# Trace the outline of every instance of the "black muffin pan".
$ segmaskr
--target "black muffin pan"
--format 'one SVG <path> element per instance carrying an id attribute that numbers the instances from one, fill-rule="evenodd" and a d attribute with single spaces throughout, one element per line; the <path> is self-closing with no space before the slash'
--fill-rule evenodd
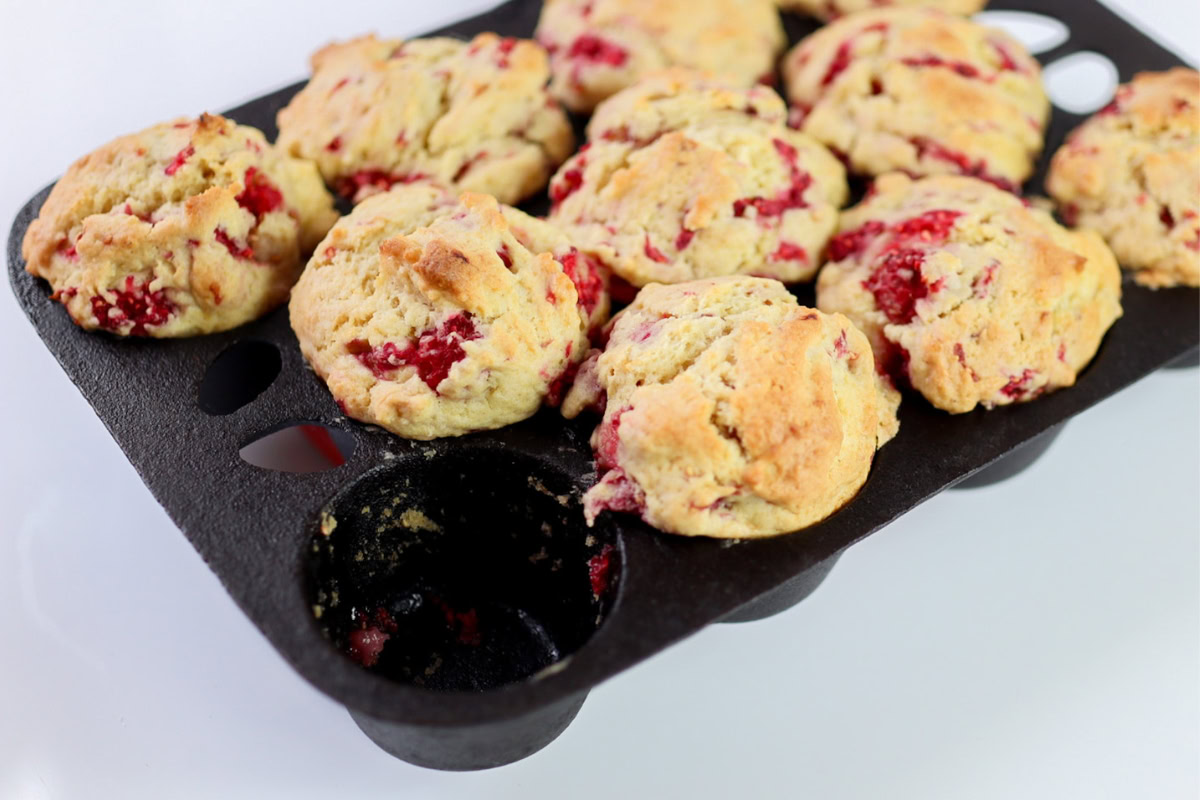
<path id="1" fill-rule="evenodd" d="M 359 726 L 382 748 L 409 762 L 444 769 L 483 769 L 521 759 L 552 741 L 569 723 L 592 687 L 713 622 L 755 620 L 787 608 L 816 588 L 845 549 L 932 496 L 990 466 L 1007 473 L 1036 457 L 1066 420 L 1164 365 L 1191 357 L 1197 349 L 1197 291 L 1181 289 L 1153 292 L 1125 283 L 1125 312 L 1076 386 L 1019 406 L 949 417 L 910 395 L 901 407 L 901 433 L 880 452 L 861 494 L 833 516 L 801 533 L 744 543 L 661 536 L 632 516 L 604 514 L 592 530 L 583 524 L 579 495 L 596 479 L 587 439 L 595 419 L 565 422 L 552 410 L 502 430 L 429 443 L 407 441 L 345 418 L 301 356 L 283 309 L 228 333 L 177 341 L 123 340 L 77 329 L 41 282 L 25 273 L 19 243 L 50 189 L 32 198 L 15 219 L 8 246 L 10 283 L 36 330 L 111 432 L 151 491 L 246 613 L 292 666 L 314 685 L 346 706 Z M 1068 23 L 1072 38 L 1042 57 L 1046 62 L 1088 48 L 1110 56 L 1124 81 L 1140 70 L 1170 68 L 1180 61 L 1093 0 L 1046 3 L 1001 2 L 992 7 L 1049 13 Z M 238 457 L 243 447 L 274 431 L 298 425 L 331 468 L 302 474 L 264 469 Z M 517 0 L 438 32 L 464 37 L 486 30 L 530 36 L 540 8 L 536 0 Z M 302 85 L 296 84 L 226 112 L 231 117 L 275 135 L 275 114 Z M 1047 159 L 1081 117 L 1055 111 L 1042 168 L 1027 189 L 1037 194 Z M 786 23 L 793 41 L 813 28 L 811 23 L 789 15 Z"/>

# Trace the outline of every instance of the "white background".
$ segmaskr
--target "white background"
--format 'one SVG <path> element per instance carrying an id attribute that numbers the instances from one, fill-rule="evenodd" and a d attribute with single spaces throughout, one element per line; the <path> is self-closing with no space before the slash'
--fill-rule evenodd
<path id="1" fill-rule="evenodd" d="M 245 619 L 147 492 L 104 429 L 34 335 L 6 288 L 0 292 L 0 417 L 4 424 L 0 509 L 0 798 L 444 798 L 619 797 L 1008 798 L 1195 798 L 1198 791 L 1198 595 L 1199 371 L 1159 373 L 1078 418 L 1034 469 L 1001 486 L 942 495 L 848 552 L 820 592 L 782 617 L 743 626 L 715 626 L 595 690 L 572 727 L 547 749 L 516 765 L 480 774 L 443 774 L 396 762 L 363 738 L 342 709 L 301 681 Z M 307 52 L 327 40 L 370 30 L 412 34 L 489 5 L 487 0 L 372 3 L 295 1 L 274 6 L 230 0 L 184 4 L 4 1 L 0 217 L 6 227 L 21 203 L 76 157 L 112 137 L 176 115 L 224 108 L 305 75 Z M 1200 4 L 1122 0 L 1118 4 L 1195 63 Z"/>

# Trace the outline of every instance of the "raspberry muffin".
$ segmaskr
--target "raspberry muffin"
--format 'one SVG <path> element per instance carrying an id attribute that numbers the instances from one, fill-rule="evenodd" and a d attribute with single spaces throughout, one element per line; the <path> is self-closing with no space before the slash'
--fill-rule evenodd
<path id="1" fill-rule="evenodd" d="M 513 235 L 526 249 L 535 254 L 548 253 L 558 262 L 575 286 L 579 311 L 584 320 L 589 335 L 599 335 L 601 329 L 608 320 L 610 308 L 609 271 L 592 257 L 578 250 L 562 230 L 550 223 L 508 206 L 500 206 Z M 556 403 L 558 395 L 550 397 L 551 403 Z"/>
<path id="2" fill-rule="evenodd" d="M 836 226 L 837 210 L 846 200 L 848 192 L 843 167 L 826 149 L 808 137 L 780 125 L 716 123 L 670 132 L 648 141 L 594 141 L 565 163 L 551 183 L 551 221 L 563 229 L 576 245 L 636 288 L 652 282 L 673 283 L 728 274 L 755 274 L 790 282 L 810 279 L 816 271 L 822 251 Z"/>
<path id="3" fill-rule="evenodd" d="M 382 40 L 369 36 L 323 48 L 312 57 L 313 78 L 278 115 L 278 145 L 292 154 L 315 160 L 323 176 L 339 193 L 356 201 L 393 185 L 430 178 L 463 190 L 492 194 L 502 202 L 515 203 L 543 188 L 553 170 L 574 148 L 573 133 L 564 112 L 545 90 L 550 71 L 544 50 L 534 42 L 483 33 L 467 43 L 452 39 Z"/>
<path id="4" fill-rule="evenodd" d="M 787 43 L 774 0 L 708 0 L 698 3 L 691 0 L 545 0 L 535 36 L 550 52 L 552 77 L 551 90 L 570 110 L 590 112 L 598 103 L 653 71 L 676 65 L 720 73 L 739 86 L 747 87 L 757 82 L 773 82 L 776 59 Z"/>
<path id="5" fill-rule="evenodd" d="M 586 336 L 574 285 L 550 253 L 533 253 L 518 240 L 495 198 L 469 193 L 445 205 L 433 187 L 410 187 L 369 198 L 336 224 L 318 248 L 291 296 L 291 322 L 303 353 L 347 415 L 412 439 L 429 439 L 500 427 L 531 416 L 585 352 Z"/>
<path id="6" fill-rule="evenodd" d="M 695 125 L 723 123 L 738 125 L 757 122 L 779 127 L 787 122 L 787 108 L 780 96 L 770 87 L 759 85 L 743 87 L 710 73 L 679 67 L 673 67 L 649 75 L 604 101 L 596 108 L 587 128 L 588 139 L 594 140 L 649 143 L 661 134 Z"/>
<path id="7" fill-rule="evenodd" d="M 901 7 L 918 7 L 936 9 L 947 13 L 965 16 L 969 16 L 982 10 L 987 5 L 987 0 L 891 0 L 885 4 L 875 0 L 779 0 L 780 7 L 786 10 L 802 13 L 827 21 L 849 14 L 872 9 L 882 5 Z"/>
<path id="8" fill-rule="evenodd" d="M 824 519 L 850 500 L 865 482 L 876 449 L 896 433 L 898 394 L 876 374 L 869 341 L 845 317 L 800 307 L 780 282 L 745 276 L 730 276 L 670 286 L 650 285 L 614 321 L 606 348 L 588 358 L 563 407 L 569 417 L 586 407 L 603 407 L 603 420 L 591 438 L 601 479 L 585 494 L 585 512 L 590 525 L 603 510 L 639 513 L 648 524 L 668 533 L 729 538 L 763 537 L 794 531 Z"/>
<path id="9" fill-rule="evenodd" d="M 1121 315 L 1119 270 L 1111 253 L 1095 233 L 1067 231 L 1046 213 L 1026 207 L 1020 199 L 975 178 L 939 175 L 915 181 L 899 173 L 880 177 L 865 201 L 841 215 L 841 232 L 829 245 L 829 260 L 818 278 L 817 295 L 820 310 L 845 314 L 871 338 L 877 362 L 897 383 L 910 384 L 936 407 L 955 413 L 1031 400 L 1048 391 L 1074 384 L 1079 371 L 1092 360 L 1107 329 Z"/>
<path id="10" fill-rule="evenodd" d="M 1149 287 L 1200 286 L 1200 73 L 1182 67 L 1159 73 L 1140 73 L 1132 82 L 1119 88 L 1113 102 L 1072 133 L 1052 161 L 1046 184 L 1067 223 L 1097 231 L 1106 239 L 1121 264 L 1132 271 L 1136 281 Z"/>
<path id="11" fill-rule="evenodd" d="M 915 175 L 954 173 L 975 176 L 1013 192 L 1029 177 L 1041 149 L 1050 106 L 1041 82 L 1040 67 L 1019 42 L 1002 31 L 987 28 L 963 18 L 928 9 L 892 8 L 850 14 L 802 40 L 786 57 L 782 68 L 792 109 L 792 124 L 843 155 L 852 172 L 873 176 L 895 170 Z"/>
<path id="12" fill-rule="evenodd" d="M 57 183 L 24 236 L 22 251 L 28 272 L 47 281 L 74 321 L 84 329 L 102 329 L 122 336 L 185 337 L 230 329 L 256 318 L 285 301 L 307 255 L 338 217 L 313 164 L 284 155 L 268 144 L 260 131 L 207 113 L 197 119 L 181 119 L 117 139 L 75 162 Z"/>

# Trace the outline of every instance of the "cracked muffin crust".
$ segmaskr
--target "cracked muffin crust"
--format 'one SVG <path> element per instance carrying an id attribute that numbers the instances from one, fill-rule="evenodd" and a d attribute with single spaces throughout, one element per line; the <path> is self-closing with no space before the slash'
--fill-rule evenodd
<path id="1" fill-rule="evenodd" d="M 1200 73 L 1181 67 L 1164 72 L 1137 74 L 1130 84 L 1119 87 L 1113 102 L 1074 131 L 1053 158 L 1046 185 L 1068 224 L 1094 230 L 1105 238 L 1122 265 L 1132 271 L 1136 282 L 1151 287 L 1200 286 Z"/>
<path id="2" fill-rule="evenodd" d="M 823 248 L 836 227 L 837 210 L 849 195 L 843 167 L 822 145 L 772 119 L 770 94 L 703 90 L 683 81 L 676 88 L 696 100 L 694 113 L 686 103 L 635 87 L 632 94 L 612 98 L 623 113 L 610 112 L 606 104 L 598 110 L 592 124 L 600 135 L 567 161 L 551 181 L 551 221 L 563 229 L 579 247 L 636 288 L 652 282 L 671 283 L 730 274 L 755 274 L 791 282 L 810 279 L 815 273 Z M 744 104 L 765 109 L 766 121 L 744 111 Z M 717 96 L 732 100 L 742 111 L 710 102 Z M 668 128 L 695 118 L 680 131 Z"/>
<path id="3" fill-rule="evenodd" d="M 843 155 L 851 171 L 871 176 L 898 170 L 914 176 L 946 173 L 971 175 L 1013 192 L 1029 177 L 1042 147 L 1050 106 L 1041 81 L 1039 64 L 1009 34 L 931 9 L 889 8 L 848 15 L 806 37 L 785 57 L 782 68 L 792 109 L 792 124 Z"/>
<path id="4" fill-rule="evenodd" d="M 550 53 L 553 93 L 572 111 L 589 112 L 600 102 L 652 72 L 675 65 L 717 72 L 741 87 L 774 80 L 775 61 L 787 42 L 774 0 L 707 0 L 701 3 L 684 0 L 547 0 L 544 4 L 535 35 Z"/>
<path id="5" fill-rule="evenodd" d="M 882 5 L 897 7 L 918 7 L 935 9 L 948 13 L 963 16 L 969 16 L 983 9 L 987 5 L 987 0 L 890 0 L 886 4 L 876 0 L 779 0 L 780 8 L 806 14 L 826 21 L 830 21 L 845 15 L 876 8 Z"/>
<path id="6" fill-rule="evenodd" d="M 724 78 L 706 72 L 680 67 L 674 67 L 649 74 L 631 86 L 611 96 L 596 108 L 587 126 L 588 140 L 649 143 L 661 134 L 699 124 L 726 123 L 740 125 L 757 122 L 778 127 L 787 123 L 787 107 L 777 92 L 766 86 L 741 87 Z"/>
<path id="7" fill-rule="evenodd" d="M 278 115 L 278 146 L 295 155 L 312 159 L 337 192 L 356 201 L 397 184 L 432 178 L 459 190 L 492 194 L 502 202 L 515 203 L 543 188 L 549 176 L 574 148 L 573 132 L 563 111 L 545 89 L 550 72 L 545 52 L 535 42 L 482 33 L 468 43 L 446 38 L 404 40 L 368 36 L 323 48 L 312 56 L 313 78 Z"/>
<path id="8" fill-rule="evenodd" d="M 1092 360 L 1108 327 L 1121 316 L 1119 268 L 1103 241 L 1091 231 L 1067 231 L 1044 212 L 1026 207 L 1020 199 L 977 179 L 957 176 L 936 176 L 914 181 L 899 173 L 879 177 L 865 201 L 842 214 L 841 231 L 830 243 L 829 258 L 817 281 L 818 308 L 847 315 L 871 339 L 878 365 L 899 384 L 910 384 L 936 407 L 955 413 L 1031 400 L 1046 392 L 1074 384 L 1078 373 Z"/>
<path id="9" fill-rule="evenodd" d="M 574 285 L 550 253 L 532 253 L 516 236 L 499 204 L 489 196 L 467 193 L 455 201 L 435 187 L 410 186 L 367 199 L 336 224 L 319 247 L 294 290 L 290 305 L 291 322 L 303 353 L 347 415 L 412 439 L 430 439 L 501 427 L 532 416 L 549 395 L 559 392 L 572 365 L 584 355 L 587 343 Z"/>
<path id="10" fill-rule="evenodd" d="M 260 131 L 207 113 L 196 119 L 178 119 L 117 139 L 76 161 L 56 184 L 23 239 L 22 252 L 28 273 L 47 280 L 75 323 L 86 329 L 102 329 L 121 336 L 182 337 L 227 330 L 254 319 L 285 301 L 307 255 L 338 217 L 313 164 L 286 156 L 268 144 Z"/>
<path id="11" fill-rule="evenodd" d="M 896 434 L 899 395 L 876 374 L 869 342 L 845 317 L 803 308 L 778 281 L 742 276 L 730 276 L 669 286 L 651 285 L 640 292 L 634 303 L 615 317 L 606 348 L 590 354 L 564 404 L 563 413 L 572 417 L 588 406 L 603 411 L 603 419 L 591 438 L 600 479 L 585 495 L 585 512 L 590 525 L 603 510 L 637 513 L 657 529 L 674 534 L 735 538 L 763 537 L 794 531 L 820 521 L 849 501 L 865 481 L 876 449 Z"/>

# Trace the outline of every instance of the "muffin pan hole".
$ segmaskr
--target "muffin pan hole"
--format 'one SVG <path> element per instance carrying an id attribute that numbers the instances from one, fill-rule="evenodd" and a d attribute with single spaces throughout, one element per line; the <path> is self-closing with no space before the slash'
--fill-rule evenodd
<path id="1" fill-rule="evenodd" d="M 438 690 L 482 691 L 530 678 L 576 651 L 596 631 L 616 593 L 621 560 L 612 532 L 603 527 L 587 528 L 570 477 L 534 458 L 505 450 L 462 448 L 439 456 L 430 448 L 375 469 L 342 491 L 321 511 L 308 547 L 309 599 L 320 630 L 338 650 L 364 667 L 398 682 Z"/>
<path id="2" fill-rule="evenodd" d="M 244 461 L 259 468 L 277 471 L 302 474 L 320 472 L 338 467 L 345 463 L 353 453 L 355 445 L 353 436 L 345 431 L 313 423 L 298 423 L 266 433 L 242 447 L 239 454 Z"/>
<path id="3" fill-rule="evenodd" d="M 1065 43 L 1070 37 L 1070 30 L 1067 25 L 1055 18 L 1031 12 L 1004 10 L 991 10 L 978 13 L 972 19 L 980 24 L 1003 30 L 1019 41 L 1032 54 L 1048 52 Z"/>
<path id="4" fill-rule="evenodd" d="M 1111 101 L 1119 81 L 1118 72 L 1112 61 L 1105 56 L 1091 51 L 1083 51 L 1066 56 L 1047 65 L 1042 73 L 1047 93 L 1054 105 L 1074 114 L 1089 114 L 1101 108 Z"/>
<path id="5" fill-rule="evenodd" d="M 220 353 L 208 367 L 198 389 L 197 400 L 200 409 L 211 415 L 220 416 L 231 414 L 254 400 L 272 384 L 281 371 L 281 356 L 276 346 L 266 341 L 246 340 L 235 343 Z"/>

